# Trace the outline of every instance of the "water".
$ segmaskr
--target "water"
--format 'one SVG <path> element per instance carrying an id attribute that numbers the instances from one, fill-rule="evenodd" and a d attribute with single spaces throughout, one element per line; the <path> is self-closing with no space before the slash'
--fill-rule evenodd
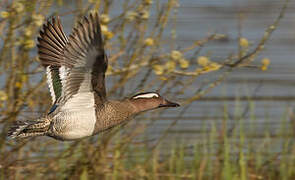
<path id="1" fill-rule="evenodd" d="M 168 143 L 172 140 L 188 140 L 194 143 L 202 134 L 204 125 L 208 131 L 214 121 L 218 128 L 221 127 L 224 113 L 224 106 L 227 105 L 230 117 L 234 115 L 237 111 L 245 112 L 246 129 L 250 126 L 249 113 L 254 113 L 256 119 L 254 123 L 256 127 L 261 133 L 256 136 L 262 137 L 265 130 L 269 130 L 275 133 L 281 123 L 281 119 L 288 110 L 291 111 L 295 104 L 295 15 L 294 10 L 295 6 L 295 2 L 290 2 L 285 17 L 280 23 L 278 28 L 273 34 L 265 46 L 265 50 L 257 57 L 254 64 L 259 65 L 262 58 L 266 57 L 270 59 L 271 63 L 268 71 L 263 72 L 257 69 L 247 68 L 242 68 L 232 73 L 226 81 L 199 100 L 193 103 L 186 111 L 182 117 L 178 119 L 178 114 L 183 109 L 170 109 L 165 111 L 162 117 L 153 121 L 143 120 L 139 123 L 146 124 L 153 123 L 148 128 L 144 135 L 151 139 L 158 139 L 163 133 L 163 132 L 173 121 L 178 120 L 177 123 L 169 130 L 167 139 L 166 137 L 163 143 Z M 180 0 L 179 4 L 177 20 L 175 25 L 177 33 L 177 47 L 181 48 L 190 45 L 196 40 L 202 39 L 208 36 L 208 33 L 220 33 L 228 36 L 227 41 L 216 41 L 209 43 L 199 55 L 204 55 L 211 54 L 211 59 L 215 61 L 221 61 L 230 54 L 237 51 L 238 47 L 238 25 L 241 20 L 242 30 L 242 36 L 248 39 L 253 46 L 252 49 L 257 45 L 267 27 L 272 24 L 277 17 L 283 5 L 283 1 L 271 0 L 256 1 L 252 0 L 221 0 L 217 1 L 197 0 Z M 64 16 L 63 21 L 67 34 L 71 31 L 72 23 L 72 16 Z M 214 73 L 210 73 L 199 78 L 203 81 L 215 79 L 218 74 Z M 118 4 L 109 11 L 113 16 L 120 12 L 122 5 Z M 255 104 L 254 112 L 246 111 L 249 104 L 248 97 L 251 97 L 251 103 Z M 169 41 L 171 36 L 171 31 L 164 31 L 165 40 Z M 198 80 L 193 88 L 197 89 L 202 84 Z M 130 87 L 136 87 L 138 80 L 135 79 Z M 151 23 L 155 20 L 153 16 L 154 12 L 151 12 Z M 228 125 L 231 126 L 234 124 L 232 118 Z M 132 90 L 127 90 L 125 94 L 135 92 Z M 240 97 L 239 107 L 237 105 L 237 97 Z M 112 83 L 107 77 L 107 84 Z M 138 123 L 139 117 L 137 121 L 133 121 L 133 123 Z M 242 20 L 238 17 L 243 16 Z M 173 24 L 168 25 L 172 28 Z M 128 125 L 132 126 L 132 122 Z"/>
<path id="2" fill-rule="evenodd" d="M 244 118 L 246 123 L 245 127 L 249 129 L 250 123 L 249 113 L 255 113 L 255 118 L 254 125 L 260 133 L 258 133 L 258 138 L 263 136 L 268 127 L 271 132 L 276 133 L 281 124 L 281 119 L 295 107 L 295 15 L 294 11 L 295 4 L 292 0 L 289 5 L 284 19 L 280 22 L 279 26 L 265 46 L 265 50 L 257 57 L 254 64 L 259 65 L 262 58 L 266 57 L 270 59 L 271 63 L 268 71 L 264 72 L 256 69 L 244 68 L 238 70 L 231 74 L 227 80 L 218 87 L 198 101 L 194 102 L 188 109 L 184 115 L 173 128 L 169 131 L 170 135 L 166 138 L 167 142 L 177 139 L 194 142 L 200 135 L 203 123 L 207 125 L 209 130 L 213 120 L 219 128 L 222 123 L 224 109 L 223 108 L 226 103 L 232 116 L 237 110 L 236 101 L 237 97 L 241 97 L 240 108 L 241 113 L 246 110 L 249 103 L 247 97 L 252 97 L 251 103 L 255 104 L 255 108 L 254 112 L 249 111 Z M 243 18 L 242 23 L 242 36 L 246 38 L 255 46 L 263 35 L 264 31 L 269 25 L 273 23 L 283 5 L 283 1 L 250 1 L 245 0 L 235 1 L 231 0 L 217 1 L 199 1 L 188 0 L 180 2 L 176 27 L 179 48 L 193 43 L 193 40 L 204 38 L 210 32 L 222 33 L 228 35 L 228 41 L 210 43 L 205 50 L 200 53 L 205 56 L 210 51 L 212 60 L 221 60 L 229 54 L 237 51 L 237 46 L 239 15 L 242 11 Z M 178 110 L 168 110 L 163 119 L 158 121 L 147 131 L 155 137 L 162 134 L 162 132 L 171 122 L 177 118 L 171 114 Z M 217 75 L 213 73 L 203 79 L 211 79 Z M 196 90 L 199 84 L 195 84 Z"/>
<path id="3" fill-rule="evenodd" d="M 270 59 L 271 63 L 268 71 L 263 72 L 257 69 L 245 68 L 240 69 L 231 74 L 227 80 L 207 94 L 201 99 L 195 102 L 187 109 L 185 113 L 169 131 L 169 136 L 165 140 L 166 144 L 171 140 L 182 139 L 194 141 L 200 137 L 202 133 L 202 126 L 205 125 L 206 129 L 210 130 L 212 122 L 216 122 L 217 127 L 221 127 L 224 110 L 224 106 L 227 105 L 229 113 L 232 117 L 237 111 L 236 97 L 240 97 L 239 107 L 241 112 L 245 112 L 249 104 L 248 97 L 252 97 L 251 103 L 255 104 L 254 112 L 248 111 L 255 114 L 255 123 L 258 129 L 262 132 L 258 137 L 262 135 L 267 126 L 271 131 L 276 132 L 286 111 L 291 111 L 295 106 L 295 12 L 295 4 L 292 0 L 289 4 L 285 17 L 280 23 L 278 28 L 273 34 L 265 46 L 265 50 L 258 56 L 254 64 L 259 65 L 262 58 L 266 57 Z M 242 36 L 246 38 L 255 46 L 263 35 L 266 28 L 273 23 L 283 5 L 283 1 L 273 0 L 262 0 L 258 1 L 250 0 L 221 0 L 217 1 L 197 0 L 179 0 L 178 16 L 176 21 L 177 41 L 177 46 L 180 48 L 190 45 L 196 40 L 205 38 L 209 32 L 214 32 L 228 35 L 227 41 L 216 41 L 209 43 L 199 55 L 206 55 L 210 52 L 212 61 L 221 61 L 230 54 L 237 51 L 238 47 L 238 27 L 240 14 L 242 14 Z M 178 119 L 178 115 L 182 108 L 167 110 L 161 118 L 156 120 L 146 131 L 149 137 L 157 139 L 163 132 L 173 121 Z M 67 33 L 71 32 L 73 16 L 63 16 L 62 21 Z M 202 81 L 216 79 L 216 73 L 210 73 L 201 77 Z M 121 9 L 119 4 L 111 10 L 110 14 L 116 14 L 116 9 Z M 164 34 L 169 41 L 171 32 L 167 31 Z M 246 123 L 250 121 L 249 112 L 245 116 Z M 200 81 L 194 84 L 196 90 L 201 85 Z M 65 9 L 61 9 L 57 12 L 63 12 Z M 144 122 L 142 119 L 141 123 L 149 123 L 150 121 Z M 230 127 L 234 122 L 229 122 Z M 251 125 L 246 124 L 246 128 Z M 150 20 L 153 21 L 153 15 Z M 70 8 L 65 11 L 70 11 Z"/>

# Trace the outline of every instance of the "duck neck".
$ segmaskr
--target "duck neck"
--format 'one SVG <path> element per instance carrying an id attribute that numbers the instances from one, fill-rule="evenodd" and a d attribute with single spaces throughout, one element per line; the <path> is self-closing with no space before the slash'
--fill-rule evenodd
<path id="1" fill-rule="evenodd" d="M 107 101 L 102 107 L 97 109 L 96 111 L 96 115 L 97 119 L 95 126 L 95 133 L 97 133 L 111 128 L 128 121 L 132 115 L 136 114 L 137 110 L 136 109 L 130 102 L 120 101 Z"/>

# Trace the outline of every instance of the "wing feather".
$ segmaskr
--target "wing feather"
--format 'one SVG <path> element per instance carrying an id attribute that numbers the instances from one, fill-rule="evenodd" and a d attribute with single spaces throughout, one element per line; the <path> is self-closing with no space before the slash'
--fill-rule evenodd
<path id="1" fill-rule="evenodd" d="M 69 37 L 69 42 L 65 49 L 64 53 L 65 59 L 74 62 L 73 66 L 70 70 L 69 74 L 66 78 L 66 83 L 63 96 L 65 102 L 74 95 L 79 93 L 88 92 L 96 92 L 103 102 L 106 98 L 105 85 L 104 78 L 105 80 L 105 73 L 107 66 L 107 59 L 105 55 L 102 38 L 98 14 L 95 14 L 90 14 L 88 18 L 86 17 L 77 23 L 77 27 L 73 29 L 73 33 Z"/>
<path id="2" fill-rule="evenodd" d="M 60 70 L 59 70 L 62 66 L 66 66 L 70 67 L 72 65 L 65 63 L 63 52 L 65 47 L 68 43 L 68 40 L 63 30 L 58 17 L 57 19 L 53 18 L 43 25 L 42 29 L 38 38 L 38 52 L 41 63 L 46 69 L 47 81 L 50 92 L 52 99 L 52 104 L 56 103 L 56 100 L 60 98 L 62 93 L 62 78 L 60 75 Z M 62 77 L 65 78 L 65 76 Z"/>
<path id="3" fill-rule="evenodd" d="M 48 84 L 52 98 L 53 104 L 57 101 L 65 103 L 74 95 L 80 93 L 85 93 L 94 92 L 100 98 L 102 103 L 106 99 L 105 80 L 105 74 L 108 62 L 105 55 L 98 14 L 96 13 L 83 18 L 73 30 L 72 34 L 67 38 L 62 28 L 59 18 L 53 18 L 46 23 L 40 32 L 40 36 L 38 39 L 38 52 L 41 63 L 46 69 Z"/>

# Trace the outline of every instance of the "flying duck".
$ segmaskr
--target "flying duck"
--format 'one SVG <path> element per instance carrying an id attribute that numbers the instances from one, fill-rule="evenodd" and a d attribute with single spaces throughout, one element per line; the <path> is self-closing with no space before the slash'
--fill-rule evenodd
<path id="1" fill-rule="evenodd" d="M 47 80 L 52 100 L 52 106 L 48 114 L 34 121 L 18 121 L 9 130 L 8 135 L 12 138 L 21 138 L 37 136 L 48 136 L 60 140 L 75 140 L 94 135 L 128 121 L 131 117 L 141 112 L 164 107 L 178 107 L 179 104 L 171 102 L 164 98 L 156 92 L 139 93 L 131 97 L 120 100 L 109 100 L 106 95 L 105 80 L 105 74 L 108 64 L 108 60 L 104 50 L 104 45 L 101 33 L 100 22 L 99 17 L 97 13 L 93 13 L 79 21 L 77 26 L 69 37 L 66 36 L 61 25 L 59 17 L 54 17 L 45 24 L 40 32 L 38 39 L 38 53 L 41 64 L 46 70 Z"/>

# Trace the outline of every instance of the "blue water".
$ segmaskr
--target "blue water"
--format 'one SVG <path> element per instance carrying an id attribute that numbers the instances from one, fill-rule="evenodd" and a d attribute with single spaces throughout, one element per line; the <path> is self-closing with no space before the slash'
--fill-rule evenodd
<path id="1" fill-rule="evenodd" d="M 222 122 L 224 104 L 228 107 L 230 114 L 234 114 L 237 110 L 236 101 L 230 98 L 237 96 L 272 97 L 274 100 L 262 100 L 252 101 L 255 105 L 254 111 L 256 118 L 255 122 L 262 133 L 266 126 L 270 126 L 270 129 L 275 129 L 279 126 L 280 120 L 287 110 L 292 110 L 295 106 L 295 10 L 295 3 L 291 0 L 284 19 L 280 22 L 279 26 L 265 46 L 265 50 L 258 56 L 254 64 L 260 65 L 260 60 L 265 57 L 269 58 L 271 62 L 269 70 L 265 72 L 255 69 L 243 68 L 238 70 L 231 74 L 227 80 L 208 94 L 205 95 L 203 100 L 197 101 L 192 104 L 169 132 L 170 136 L 167 140 L 180 138 L 193 141 L 200 135 L 201 127 L 204 123 L 210 129 L 211 122 L 216 122 L 218 127 Z M 275 20 L 282 6 L 283 1 L 273 0 L 218 0 L 213 1 L 203 0 L 180 0 L 179 3 L 178 15 L 175 27 L 177 31 L 177 47 L 181 48 L 190 45 L 196 40 L 205 38 L 209 33 L 217 32 L 228 36 L 228 41 L 216 41 L 209 43 L 205 49 L 199 55 L 206 55 L 210 52 L 212 60 L 219 61 L 223 59 L 233 52 L 237 52 L 238 27 L 240 12 L 243 16 L 242 23 L 242 36 L 246 38 L 255 46 L 263 35 L 266 28 Z M 146 132 L 149 136 L 158 138 L 174 119 L 175 121 L 182 108 L 166 110 L 162 118 L 155 121 L 139 121 L 143 124 L 153 122 L 153 125 L 148 128 Z M 201 76 L 194 86 L 186 92 L 185 96 L 190 96 L 200 85 L 204 81 L 215 79 L 219 75 L 216 73 Z M 70 15 L 62 16 L 62 22 L 68 34 L 71 30 L 74 17 Z M 211 101 L 209 97 L 229 97 L 228 101 Z M 109 11 L 112 16 L 117 15 L 117 10 L 121 8 L 121 4 L 118 5 Z M 240 101 L 240 108 L 242 112 L 248 105 L 248 101 Z M 164 36 L 168 43 L 170 39 L 171 31 L 165 31 Z M 61 12 L 70 12 L 71 8 L 67 9 L 58 8 L 54 11 Z M 136 87 L 137 83 L 136 78 L 134 83 L 125 94 L 133 92 L 132 87 Z M 278 97 L 290 97 L 290 101 L 282 100 Z M 150 20 L 152 24 L 155 18 L 152 11 Z M 169 97 L 174 100 L 181 101 L 181 97 Z M 156 90 L 158 87 L 154 87 L 150 90 Z M 249 120 L 249 115 L 244 119 Z M 173 23 L 167 26 L 172 27 Z M 107 78 L 108 84 L 111 83 Z"/>
<path id="2" fill-rule="evenodd" d="M 254 64 L 259 65 L 262 58 L 266 57 L 270 59 L 271 63 L 268 71 L 263 72 L 256 69 L 243 68 L 238 70 L 231 74 L 227 80 L 204 97 L 204 100 L 196 101 L 189 107 L 184 115 L 170 131 L 170 135 L 166 139 L 168 141 L 172 139 L 178 139 L 195 141 L 200 136 L 200 132 L 204 123 L 209 129 L 214 121 L 219 128 L 222 124 L 224 104 L 226 104 L 232 116 L 238 111 L 242 112 L 247 109 L 248 101 L 241 101 L 239 111 L 237 107 L 235 100 L 221 101 L 209 101 L 210 97 L 216 97 L 253 96 L 251 103 L 255 104 L 255 110 L 249 111 L 245 117 L 246 129 L 250 126 L 250 113 L 255 113 L 255 118 L 254 123 L 256 127 L 256 132 L 260 132 L 261 137 L 267 131 L 276 133 L 280 126 L 282 118 L 289 112 L 294 112 L 295 104 L 295 12 L 294 14 L 295 3 L 291 0 L 284 19 L 280 22 L 279 26 L 265 46 L 265 50 L 257 57 Z M 228 41 L 210 43 L 200 55 L 211 54 L 211 59 L 216 61 L 221 60 L 229 54 L 237 51 L 239 13 L 243 13 L 242 28 L 242 36 L 246 38 L 255 46 L 264 34 L 264 30 L 275 20 L 282 6 L 283 1 L 254 1 L 242 0 L 238 1 L 234 0 L 220 1 L 198 1 L 188 0 L 184 1 L 180 1 L 176 26 L 177 32 L 177 42 L 179 47 L 187 46 L 193 43 L 195 39 L 200 39 L 206 37 L 209 32 L 225 33 L 228 37 Z M 169 110 L 165 115 L 170 118 L 163 119 L 155 122 L 148 132 L 155 137 L 162 134 L 163 131 L 176 117 L 172 115 L 178 110 Z M 216 78 L 217 74 L 212 73 L 201 78 L 205 81 Z M 255 101 L 255 97 L 267 97 L 272 99 Z M 199 80 L 195 85 L 196 90 L 201 83 Z M 288 97 L 282 100 L 278 97 Z M 169 39 L 169 33 L 167 33 L 167 39 Z M 187 93 L 191 92 L 190 88 Z"/>

